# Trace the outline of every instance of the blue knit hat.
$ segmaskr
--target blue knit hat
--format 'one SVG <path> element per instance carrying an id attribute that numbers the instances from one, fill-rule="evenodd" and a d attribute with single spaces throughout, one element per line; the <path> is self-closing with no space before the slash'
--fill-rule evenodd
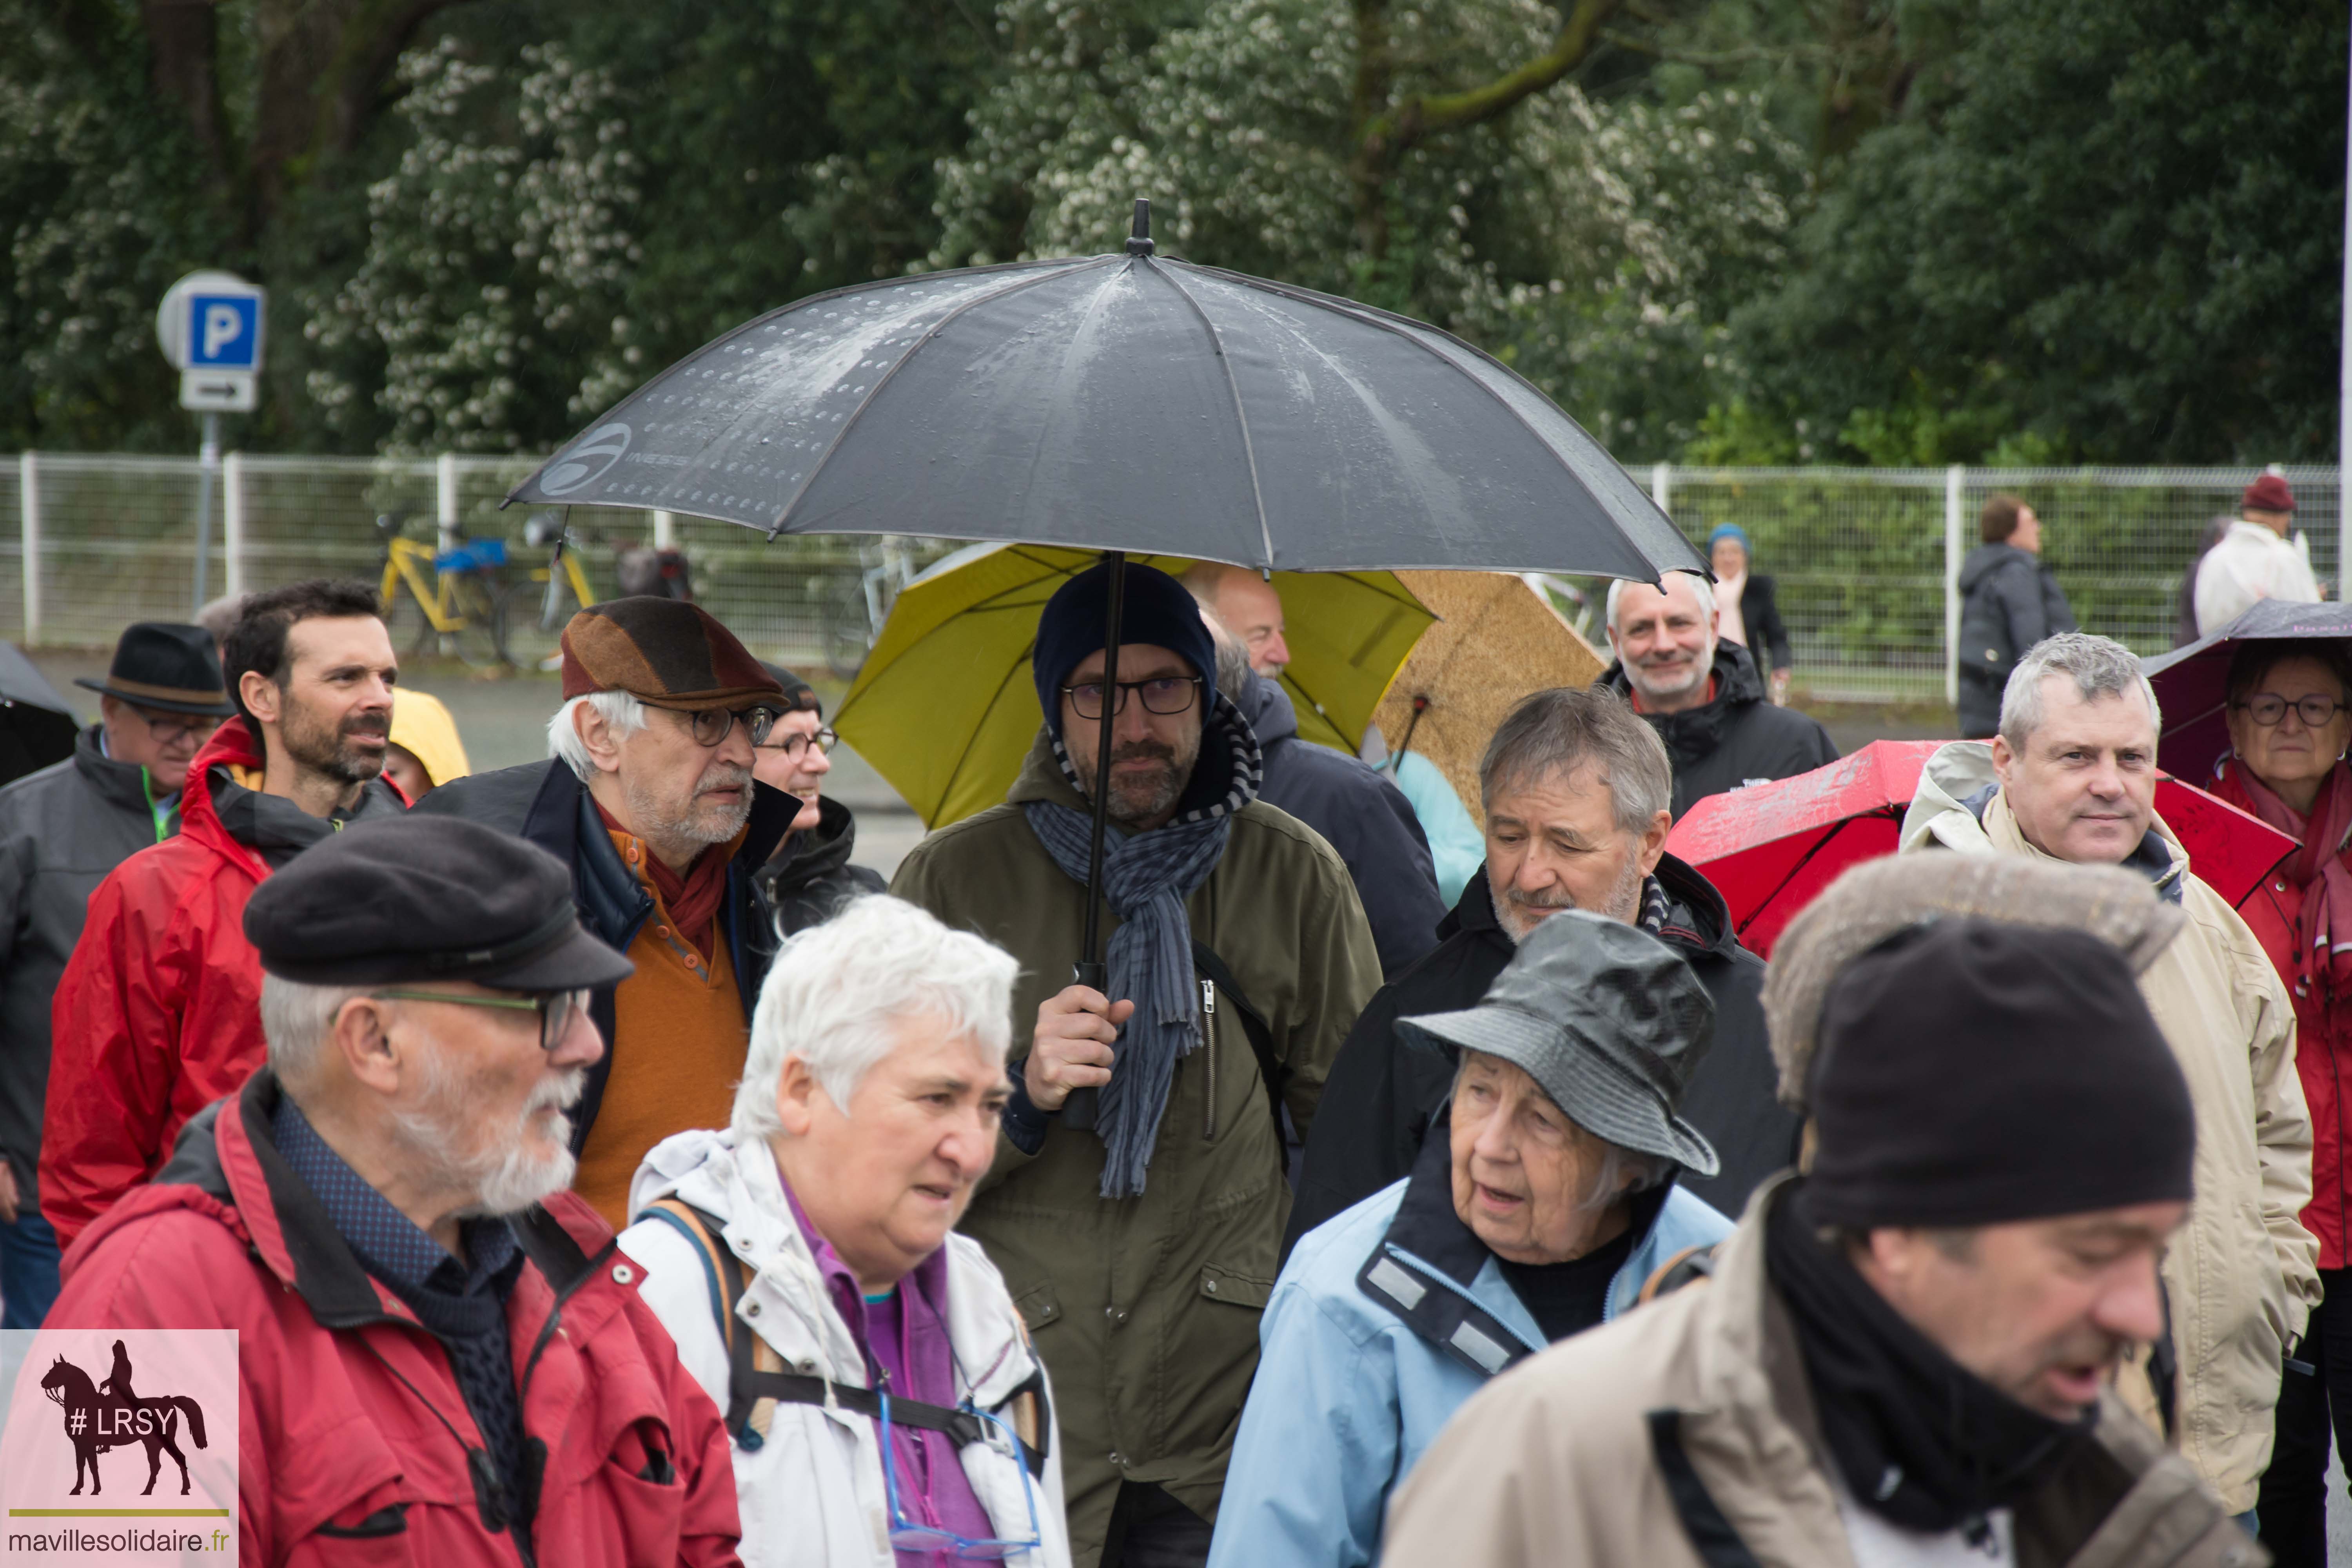
<path id="1" fill-rule="evenodd" d="M 1045 722 L 1057 738 L 1061 733 L 1060 688 L 1080 662 L 1103 648 L 1111 567 L 1104 562 L 1075 576 L 1057 590 L 1042 611 L 1033 654 L 1033 674 Z M 1123 650 L 1139 643 L 1164 647 L 1184 658 L 1203 682 L 1202 712 L 1213 710 L 1216 696 L 1214 645 L 1195 599 L 1176 579 L 1150 566 L 1127 563 L 1121 632 L 1123 679 L 1131 668 Z"/>
<path id="2" fill-rule="evenodd" d="M 1737 524 L 1724 523 L 1717 526 L 1711 531 L 1707 538 L 1707 547 L 1710 552 L 1717 543 L 1727 538 L 1735 540 L 1744 551 L 1752 555 L 1753 552 L 1748 537 L 1743 528 Z"/>

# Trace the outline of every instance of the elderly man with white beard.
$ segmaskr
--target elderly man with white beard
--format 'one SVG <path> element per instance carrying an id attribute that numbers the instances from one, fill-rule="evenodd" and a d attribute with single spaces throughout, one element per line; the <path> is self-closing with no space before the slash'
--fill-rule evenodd
<path id="1" fill-rule="evenodd" d="M 625 1224 L 629 1182 L 647 1150 L 678 1131 L 725 1125 L 747 1055 L 750 1017 L 776 941 L 754 878 L 782 841 L 804 802 L 754 779 L 755 756 L 790 704 L 781 685 L 723 626 L 696 605 L 642 595 L 613 601 L 576 614 L 562 636 L 562 705 L 549 722 L 551 760 L 476 775 L 436 788 L 415 810 L 481 822 L 540 846 L 572 869 L 572 899 L 585 927 L 636 964 L 626 984 L 593 992 L 589 1007 L 609 1049 L 589 1074 L 573 1135 L 580 1192 L 615 1229 Z"/>
<path id="2" fill-rule="evenodd" d="M 568 1113 L 604 1048 L 585 998 L 628 975 L 630 963 L 581 927 L 565 868 L 540 849 L 478 824 L 412 816 L 353 827 L 308 852 L 255 890 L 244 921 L 265 973 L 261 1009 L 269 1058 L 240 1091 L 191 1120 L 167 1167 L 95 1223 L 68 1257 L 65 1289 L 48 1321 L 54 1328 L 234 1330 L 238 1334 L 240 1551 L 247 1562 L 341 1555 L 350 1540 L 400 1535 L 399 1555 L 436 1564 L 646 1562 L 734 1564 L 738 1518 L 724 1428 L 614 1252 L 611 1230 L 573 1194 Z"/>

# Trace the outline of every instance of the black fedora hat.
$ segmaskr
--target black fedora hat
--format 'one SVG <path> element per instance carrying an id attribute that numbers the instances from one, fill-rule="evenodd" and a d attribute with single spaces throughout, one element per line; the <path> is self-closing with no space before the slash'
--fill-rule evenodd
<path id="1" fill-rule="evenodd" d="M 134 623 L 126 628 L 118 642 L 108 676 L 103 681 L 79 677 L 74 683 L 148 710 L 226 717 L 236 711 L 229 700 L 216 648 L 211 635 L 202 626 L 171 623 Z"/>

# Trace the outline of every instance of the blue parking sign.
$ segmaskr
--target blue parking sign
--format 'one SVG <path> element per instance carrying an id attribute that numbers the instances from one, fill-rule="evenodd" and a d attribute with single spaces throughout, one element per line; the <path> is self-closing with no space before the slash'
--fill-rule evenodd
<path id="1" fill-rule="evenodd" d="M 194 368 L 251 370 L 257 365 L 259 337 L 258 300 L 252 295 L 218 295 L 193 294 L 188 297 L 187 363 Z"/>

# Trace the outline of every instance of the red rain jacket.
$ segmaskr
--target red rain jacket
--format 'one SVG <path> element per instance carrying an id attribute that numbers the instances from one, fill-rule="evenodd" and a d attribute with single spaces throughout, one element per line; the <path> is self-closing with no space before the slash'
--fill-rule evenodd
<path id="1" fill-rule="evenodd" d="M 38 1183 L 43 1213 L 67 1246 L 110 1205 L 161 1167 L 180 1128 L 204 1106 L 236 1090 L 267 1054 L 257 1012 L 261 976 L 257 957 L 242 931 L 242 913 L 252 890 L 269 872 L 259 854 L 231 837 L 213 805 L 210 770 L 220 765 L 262 766 L 242 718 L 220 726 L 194 761 L 184 785 L 180 835 L 130 856 L 91 894 L 82 936 L 58 984 L 52 1005 L 52 1047 Z"/>
<path id="2" fill-rule="evenodd" d="M 279 1092 L 274 1074 L 260 1071 L 238 1095 L 196 1118 L 164 1171 L 95 1222 L 65 1258 L 63 1292 L 47 1322 L 58 1328 L 236 1330 L 242 1390 L 238 1414 L 240 1563 L 247 1565 L 426 1564 L 438 1568 L 523 1563 L 516 1540 L 482 1523 L 466 1452 L 484 1446 L 445 1351 L 399 1300 L 365 1274 L 315 1199 L 278 1156 L 268 1133 Z M 512 1223 L 526 1256 L 506 1308 L 526 1444 L 546 1446 L 533 1534 L 537 1562 L 550 1568 L 738 1568 L 739 1520 L 728 1437 L 717 1408 L 679 1364 L 670 1337 L 637 1294 L 638 1270 L 585 1201 L 563 1192 Z"/>

